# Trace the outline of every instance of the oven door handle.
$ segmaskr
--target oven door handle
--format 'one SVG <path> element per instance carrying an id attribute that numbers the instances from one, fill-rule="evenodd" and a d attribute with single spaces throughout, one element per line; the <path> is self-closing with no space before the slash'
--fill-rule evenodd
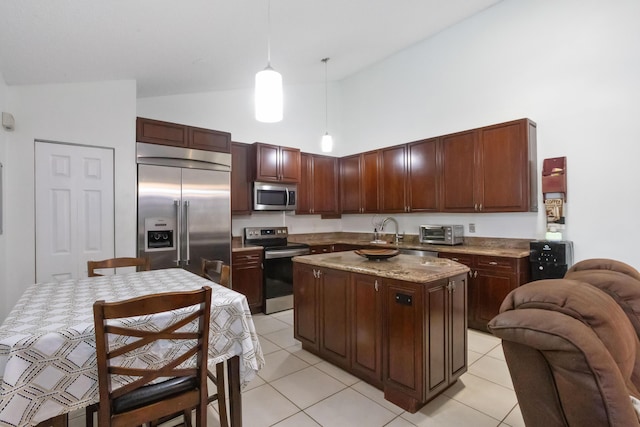
<path id="1" fill-rule="evenodd" d="M 271 251 L 265 251 L 265 259 L 269 259 L 286 258 L 302 255 L 306 255 L 310 253 L 308 249 L 283 249 L 285 250 Z"/>

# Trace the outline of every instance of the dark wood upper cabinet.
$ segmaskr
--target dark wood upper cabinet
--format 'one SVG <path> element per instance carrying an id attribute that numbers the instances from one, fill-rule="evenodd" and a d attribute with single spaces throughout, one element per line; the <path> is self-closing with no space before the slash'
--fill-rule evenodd
<path id="1" fill-rule="evenodd" d="M 474 212 L 475 195 L 474 184 L 475 160 L 477 133 L 472 130 L 441 137 L 441 168 L 442 172 L 441 203 L 442 210 L 453 212 Z"/>
<path id="2" fill-rule="evenodd" d="M 304 153 L 301 153 L 301 175 L 298 190 L 297 208 L 296 213 L 302 214 L 339 215 L 339 205 L 338 192 L 337 192 L 339 176 L 338 159 L 334 157 Z"/>
<path id="3" fill-rule="evenodd" d="M 252 210 L 251 195 L 251 175 L 249 170 L 251 150 L 251 145 L 235 142 L 231 142 L 232 163 L 231 178 L 231 206 L 232 214 L 250 214 Z"/>
<path id="4" fill-rule="evenodd" d="M 340 198 L 341 208 L 343 213 L 375 213 L 379 212 L 379 169 L 380 159 L 379 150 L 348 156 L 340 158 Z"/>
<path id="5" fill-rule="evenodd" d="M 381 204 L 380 211 L 387 213 L 418 212 L 439 211 L 438 187 L 439 183 L 438 152 L 438 138 L 433 138 L 387 148 L 381 150 L 381 161 L 380 184 Z"/>
<path id="6" fill-rule="evenodd" d="M 382 149 L 381 148 L 380 153 L 381 162 L 379 187 L 380 185 L 380 211 L 387 213 L 400 213 L 409 211 L 408 207 L 406 194 L 407 166 L 407 145 L 400 145 Z"/>
<path id="7" fill-rule="evenodd" d="M 301 175 L 300 150 L 293 148 L 261 143 L 254 143 L 255 173 L 255 181 L 298 183 Z"/>
<path id="8" fill-rule="evenodd" d="M 229 153 L 231 145 L 231 133 L 166 122 L 138 117 L 136 121 L 136 141 L 140 142 L 181 147 L 210 151 L 223 152 Z"/>
<path id="9" fill-rule="evenodd" d="M 521 212 L 537 210 L 536 169 L 536 124 L 528 119 L 521 119 L 445 136 L 441 137 L 442 167 L 442 210 L 450 212 Z"/>
<path id="10" fill-rule="evenodd" d="M 439 210 L 439 189 L 440 173 L 438 165 L 438 142 L 437 138 L 423 140 L 414 142 L 408 144 L 407 149 L 408 175 L 406 183 L 406 189 L 408 201 L 408 210 L 411 212 L 430 212 Z"/>

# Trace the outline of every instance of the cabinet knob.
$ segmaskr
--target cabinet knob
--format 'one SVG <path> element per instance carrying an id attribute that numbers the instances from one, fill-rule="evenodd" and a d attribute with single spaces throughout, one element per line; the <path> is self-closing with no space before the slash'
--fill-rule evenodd
<path id="1" fill-rule="evenodd" d="M 376 292 L 380 290 L 379 289 L 378 280 L 375 280 L 374 285 L 375 290 Z"/>
<path id="2" fill-rule="evenodd" d="M 476 278 L 477 276 L 477 270 L 476 272 L 475 270 L 474 275 L 473 277 Z"/>
<path id="3" fill-rule="evenodd" d="M 483 206 L 481 203 L 479 206 L 479 211 L 482 211 L 483 210 Z"/>
<path id="4" fill-rule="evenodd" d="M 489 262 L 490 265 L 498 265 L 498 263 L 494 261 Z"/>

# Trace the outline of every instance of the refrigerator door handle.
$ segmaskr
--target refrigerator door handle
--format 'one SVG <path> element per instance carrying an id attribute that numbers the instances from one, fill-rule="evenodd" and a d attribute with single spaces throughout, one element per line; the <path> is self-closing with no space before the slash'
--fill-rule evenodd
<path id="1" fill-rule="evenodd" d="M 179 268 L 181 261 L 181 229 L 180 231 L 181 225 L 180 204 L 180 200 L 174 200 L 176 223 L 178 230 L 176 230 L 176 253 L 177 259 L 173 260 Z"/>
<path id="2" fill-rule="evenodd" d="M 185 266 L 190 264 L 190 255 L 189 226 L 189 201 L 185 199 L 184 204 L 184 222 L 185 220 L 184 234 L 186 242 L 186 256 L 184 262 Z"/>

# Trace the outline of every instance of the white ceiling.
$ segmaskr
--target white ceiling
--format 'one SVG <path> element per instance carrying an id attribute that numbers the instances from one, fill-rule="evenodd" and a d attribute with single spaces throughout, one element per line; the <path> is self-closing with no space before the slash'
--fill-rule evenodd
<path id="1" fill-rule="evenodd" d="M 267 64 L 268 0 L 1 0 L 0 5 L 0 72 L 8 85 L 15 85 L 136 79 L 138 97 L 253 87 L 254 74 Z M 285 85 L 324 81 L 325 68 L 320 59 L 329 56 L 328 70 L 329 80 L 340 80 L 497 3 L 502 0 L 271 0 L 271 65 L 283 75 Z"/>

